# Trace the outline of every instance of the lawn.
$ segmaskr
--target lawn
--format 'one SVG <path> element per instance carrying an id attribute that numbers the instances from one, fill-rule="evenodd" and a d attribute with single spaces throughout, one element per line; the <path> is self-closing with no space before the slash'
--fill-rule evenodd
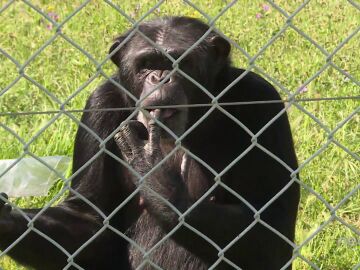
<path id="1" fill-rule="evenodd" d="M 297 93 L 295 97 L 298 101 L 288 109 L 298 157 L 301 167 L 300 176 L 303 183 L 301 202 L 296 231 L 296 243 L 301 246 L 299 252 L 304 259 L 298 258 L 294 261 L 294 269 L 314 269 L 343 270 L 360 268 L 360 192 L 359 188 L 360 164 L 360 115 L 355 113 L 359 108 L 360 52 L 359 48 L 360 40 L 359 28 L 360 22 L 360 7 L 347 1 L 333 0 L 311 1 L 289 21 L 286 16 L 294 13 L 303 1 L 275 0 L 282 13 L 266 1 L 240 0 L 229 9 L 216 21 L 216 27 L 252 57 L 261 51 L 253 67 L 243 52 L 233 46 L 233 65 L 253 70 L 270 80 L 277 88 L 284 99 L 288 99 L 290 94 Z M 37 156 L 65 155 L 71 156 L 77 124 L 68 115 L 55 113 L 65 101 L 65 110 L 79 110 L 83 108 L 87 96 L 105 78 L 97 72 L 96 62 L 101 62 L 105 57 L 114 37 L 130 27 L 131 23 L 107 3 L 99 0 L 90 1 L 80 12 L 75 11 L 84 2 L 76 0 L 34 0 L 29 2 L 59 23 L 66 20 L 61 32 L 77 46 L 82 48 L 83 52 L 63 38 L 45 18 L 23 1 L 0 1 L 0 159 L 15 159 L 24 154 L 24 146 L 16 136 L 27 142 L 33 140 L 27 150 Z M 206 21 L 204 14 L 213 17 L 219 14 L 230 1 L 222 0 L 192 0 L 202 13 L 182 1 L 165 1 L 147 17 L 151 18 L 166 15 L 183 15 L 199 18 Z M 154 6 L 158 1 L 117 0 L 112 2 L 117 5 L 132 19 L 138 20 Z M 46 197 L 14 198 L 13 202 L 22 207 L 37 207 L 45 205 L 62 187 L 59 181 Z M 0 267 L 6 270 L 23 269 L 8 258 L 4 256 L 0 261 Z M 19 76 L 19 69 L 1 50 L 7 53 L 21 65 L 32 59 L 23 71 L 30 80 Z M 115 71 L 115 66 L 108 60 L 101 69 L 109 76 Z M 321 200 L 336 208 L 336 218 Z M 354 35 L 343 46 L 337 47 L 350 35 Z M 47 89 L 47 93 L 29 80 L 34 81 Z M 50 42 L 40 53 L 35 54 L 46 42 Z M 329 59 L 324 53 L 331 54 L 336 49 L 336 53 Z M 343 201 L 344 197 L 352 191 L 353 195 Z M 81 113 L 71 113 L 79 120 Z M 34 114 L 30 112 L 50 112 L 43 114 Z M 335 133 L 330 133 L 339 126 Z"/>

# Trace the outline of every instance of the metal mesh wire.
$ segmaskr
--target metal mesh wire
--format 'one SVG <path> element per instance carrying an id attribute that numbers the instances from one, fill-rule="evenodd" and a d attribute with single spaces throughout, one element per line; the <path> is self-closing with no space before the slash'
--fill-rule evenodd
<path id="1" fill-rule="evenodd" d="M 130 170 L 142 180 L 155 170 L 178 149 L 182 149 L 190 156 L 197 161 L 214 175 L 214 185 L 195 203 L 182 214 L 176 208 L 164 199 L 169 207 L 179 215 L 179 223 L 156 245 L 151 249 L 146 251 L 126 235 L 110 225 L 111 218 L 138 193 L 139 187 L 109 215 L 105 215 L 99 208 L 70 186 L 71 180 L 83 170 L 94 160 L 102 154 L 107 154 L 126 166 L 127 164 L 105 148 L 105 144 L 116 134 L 120 127 L 104 140 L 89 128 L 80 122 L 74 114 L 87 110 L 67 109 L 67 104 L 80 93 L 99 76 L 109 80 L 121 89 L 138 104 L 141 103 L 130 92 L 117 82 L 112 79 L 103 69 L 104 65 L 109 62 L 111 55 L 99 61 L 62 31 L 63 27 L 92 1 L 85 1 L 63 20 L 57 21 L 39 7 L 30 1 L 23 0 L 22 3 L 37 13 L 55 29 L 55 33 L 23 63 L 19 61 L 9 53 L 0 47 L 0 53 L 15 65 L 18 71 L 16 78 L 4 87 L 0 88 L 0 98 L 6 93 L 22 78 L 35 85 L 57 105 L 59 110 L 0 112 L 0 116 L 14 116 L 47 114 L 51 119 L 28 141 L 24 140 L 10 127 L 0 122 L 0 126 L 15 137 L 23 145 L 23 152 L 9 168 L 4 171 L 0 172 L 0 179 L 12 168 L 26 156 L 30 156 L 37 160 L 54 172 L 64 183 L 63 187 L 44 207 L 34 218 L 30 219 L 18 206 L 4 198 L 0 198 L 19 211 L 28 222 L 28 230 L 5 250 L 0 253 L 0 257 L 5 255 L 31 231 L 35 232 L 54 245 L 68 257 L 68 264 L 64 269 L 72 267 L 83 269 L 76 262 L 76 256 L 106 229 L 113 231 L 143 253 L 144 259 L 143 263 L 138 269 L 146 264 L 150 264 L 156 269 L 162 269 L 149 259 L 151 253 L 175 232 L 179 227 L 184 226 L 199 235 L 218 250 L 218 260 L 208 269 L 215 269 L 219 263 L 225 262 L 235 269 L 241 268 L 227 258 L 224 254 L 244 235 L 257 224 L 261 224 L 276 234 L 294 248 L 294 254 L 292 258 L 283 268 L 284 269 L 296 259 L 302 259 L 311 269 L 322 269 L 301 253 L 301 249 L 306 245 L 330 223 L 336 220 L 360 237 L 360 231 L 338 216 L 337 212 L 360 188 L 360 184 L 351 188 L 341 201 L 334 205 L 330 203 L 310 186 L 299 180 L 297 176 L 306 165 L 326 150 L 331 145 L 339 147 L 355 160 L 360 161 L 359 154 L 350 149 L 334 137 L 335 133 L 342 128 L 359 113 L 359 106 L 339 122 L 335 128 L 330 128 L 301 104 L 306 101 L 311 102 L 350 99 L 357 100 L 360 96 L 351 96 L 323 98 L 299 98 L 302 89 L 321 75 L 328 67 L 332 67 L 358 87 L 360 86 L 359 81 L 333 61 L 334 56 L 352 39 L 357 35 L 360 29 L 359 25 L 331 51 L 327 50 L 294 24 L 293 19 L 309 4 L 310 0 L 305 1 L 296 8 L 294 12 L 289 13 L 283 9 L 274 1 L 267 1 L 271 7 L 285 18 L 285 23 L 256 54 L 251 55 L 238 44 L 229 38 L 216 27 L 216 23 L 237 1 L 228 2 L 215 16 L 211 16 L 191 1 L 186 0 L 182 2 L 200 13 L 210 26 L 209 30 L 179 58 L 175 59 L 168 54 L 139 30 L 138 26 L 159 8 L 166 1 L 159 1 L 136 21 L 128 15 L 121 7 L 109 0 L 103 0 L 107 5 L 123 16 L 132 27 L 133 32 L 120 45 L 117 50 L 127 42 L 132 35 L 136 33 L 140 35 L 169 58 L 172 63 L 173 70 L 168 76 L 175 72 L 179 73 L 204 92 L 212 101 L 208 104 L 177 105 L 177 107 L 185 106 L 206 107 L 207 111 L 198 121 L 183 134 L 178 137 L 162 124 L 158 124 L 176 138 L 176 148 L 165 157 L 164 161 L 159 163 L 149 172 L 142 177 L 130 168 Z M 217 96 L 213 95 L 204 87 L 179 68 L 180 61 L 204 39 L 213 29 L 231 43 L 235 50 L 238 50 L 247 61 L 246 71 L 224 89 Z M 84 129 L 100 143 L 99 151 L 75 173 L 67 178 L 63 176 L 28 149 L 45 130 L 62 116 L 66 116 Z M 220 172 L 216 171 L 194 154 L 182 147 L 181 141 L 190 133 L 214 110 L 218 110 L 229 117 L 251 136 L 252 145 L 242 153 Z M 261 209 L 257 210 L 235 191 L 221 181 L 221 177 L 235 164 L 253 148 L 259 148 L 286 168 L 291 173 L 291 181 L 268 202 Z M 291 107 L 295 107 L 313 120 L 327 136 L 327 141 L 301 164 L 296 170 L 291 169 L 287 164 L 260 144 L 256 139 L 272 124 Z M 25 69 L 49 46 L 59 37 L 75 48 L 89 60 L 95 67 L 96 72 L 67 98 L 62 101 L 49 90 L 26 73 Z M 103 227 L 97 232 L 74 253 L 70 253 L 55 241 L 34 226 L 34 222 L 41 215 L 66 192 L 71 192 L 93 208 L 103 220 Z M 254 221 L 224 248 L 219 247 L 214 241 L 190 225 L 186 223 L 185 217 L 191 211 L 208 195 L 219 185 L 247 205 L 254 212 Z M 297 244 L 292 242 L 274 228 L 261 219 L 261 213 L 279 197 L 294 182 L 298 183 L 302 188 L 316 197 L 331 213 L 330 217 L 315 230 L 303 241 Z M 324 57 L 324 65 L 313 74 L 295 91 L 291 91 L 257 64 L 257 60 L 263 55 L 265 51 L 279 39 L 281 35 L 291 29 L 314 46 Z M 247 127 L 225 110 L 223 106 L 240 106 L 250 104 L 261 104 L 281 102 L 276 100 L 226 103 L 222 103 L 218 100 L 223 96 L 252 69 L 275 85 L 285 98 L 286 107 L 256 133 L 251 132 Z M 13 0 L 3 3 L 0 9 L 0 16 L 17 1 Z M 118 108 L 102 110 L 129 110 L 133 111 L 128 120 L 138 113 L 140 108 Z M 360 12 L 360 5 L 354 1 L 349 0 L 344 2 Z M 351 268 L 360 269 L 360 262 Z"/>

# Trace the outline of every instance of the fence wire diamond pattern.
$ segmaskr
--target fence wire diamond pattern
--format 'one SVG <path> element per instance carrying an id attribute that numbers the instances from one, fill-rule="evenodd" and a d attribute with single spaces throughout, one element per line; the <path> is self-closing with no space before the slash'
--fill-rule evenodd
<path id="1" fill-rule="evenodd" d="M 106 143 L 116 134 L 120 127 L 104 140 L 89 128 L 78 120 L 75 114 L 84 110 L 67 110 L 67 105 L 100 76 L 110 81 L 124 92 L 138 104 L 141 103 L 131 93 L 105 72 L 103 68 L 116 51 L 99 61 L 68 35 L 62 31 L 65 26 L 92 1 L 85 1 L 73 10 L 71 14 L 59 21 L 30 0 L 2 2 L 0 12 L 1 19 L 6 19 L 6 11 L 18 2 L 31 9 L 39 15 L 54 29 L 54 34 L 24 62 L 20 61 L 0 46 L 0 54 L 15 65 L 18 73 L 15 79 L 0 89 L 0 98 L 10 91 L 20 80 L 24 79 L 37 87 L 57 106 L 58 110 L 51 111 L 9 112 L 0 112 L 0 117 L 13 116 L 46 114 L 51 117 L 43 127 L 27 141 L 17 134 L 14 129 L 1 122 L 0 127 L 17 139 L 23 145 L 23 152 L 10 167 L 0 173 L 0 179 L 12 168 L 26 156 L 32 157 L 54 172 L 63 183 L 63 188 L 31 219 L 12 202 L 2 196 L 0 199 L 19 211 L 28 223 L 28 230 L 7 248 L 0 253 L 0 257 L 5 255 L 25 237 L 31 231 L 36 233 L 54 245 L 68 257 L 68 264 L 64 269 L 74 268 L 83 269 L 76 261 L 76 256 L 104 231 L 108 229 L 119 235 L 142 252 L 144 258 L 143 265 L 149 264 L 156 269 L 162 269 L 149 259 L 149 255 L 181 226 L 185 226 L 210 243 L 218 252 L 218 260 L 208 269 L 215 269 L 219 263 L 224 262 L 236 269 L 241 269 L 225 256 L 226 251 L 254 226 L 259 223 L 266 227 L 294 248 L 293 258 L 281 269 L 285 269 L 296 259 L 302 260 L 312 269 L 323 269 L 302 254 L 301 250 L 329 224 L 335 221 L 339 222 L 350 230 L 356 235 L 360 237 L 360 230 L 337 215 L 337 211 L 355 194 L 360 190 L 360 183 L 351 188 L 341 201 L 335 204 L 330 203 L 309 185 L 298 179 L 297 174 L 314 159 L 327 150 L 329 146 L 333 145 L 340 148 L 359 163 L 360 158 L 358 153 L 350 149 L 333 136 L 359 113 L 360 105 L 333 128 L 330 128 L 300 103 L 304 101 L 310 101 L 351 99 L 358 100 L 360 96 L 352 96 L 333 98 L 301 99 L 301 91 L 330 67 L 345 76 L 350 82 L 359 87 L 360 83 L 357 78 L 345 70 L 333 61 L 335 55 L 359 33 L 360 26 L 356 25 L 349 35 L 340 42 L 332 51 L 328 51 L 308 34 L 293 23 L 294 18 L 312 1 L 304 1 L 290 14 L 274 1 L 267 1 L 267 5 L 283 16 L 285 22 L 256 54 L 251 55 L 241 46 L 228 37 L 216 27 L 216 23 L 228 10 L 233 8 L 237 1 L 227 2 L 215 16 L 211 16 L 199 6 L 191 1 L 184 0 L 183 4 L 193 9 L 200 14 L 210 26 L 209 31 L 180 57 L 176 60 L 139 30 L 138 25 L 148 18 L 164 5 L 166 1 L 159 1 L 155 4 L 137 20 L 133 19 L 120 5 L 108 0 L 102 2 L 125 18 L 133 30 L 133 34 L 137 33 L 168 57 L 172 64 L 173 69 L 169 75 L 178 72 L 210 97 L 211 103 L 197 105 L 209 108 L 207 112 L 195 124 L 179 137 L 161 123 L 158 124 L 176 139 L 176 148 L 166 156 L 164 160 L 168 159 L 176 150 L 181 149 L 212 173 L 214 177 L 214 184 L 199 200 L 183 213 L 179 212 L 174 206 L 167 202 L 168 206 L 179 215 L 179 223 L 156 245 L 151 249 L 147 251 L 126 235 L 110 225 L 111 218 L 138 193 L 139 187 L 109 215 L 105 215 L 98 207 L 70 186 L 72 179 L 88 166 L 91 162 L 104 153 L 112 157 L 125 166 L 127 164 L 105 148 Z M 207 89 L 179 68 L 179 62 L 214 30 L 230 42 L 234 49 L 241 53 L 247 60 L 246 71 L 223 90 L 216 96 L 212 95 Z M 50 166 L 30 150 L 30 146 L 39 138 L 46 129 L 59 119 L 65 116 L 81 126 L 100 143 L 99 150 L 82 168 L 67 178 Z M 182 147 L 181 141 L 199 125 L 214 110 L 219 110 L 230 118 L 251 136 L 252 144 L 222 171 L 216 171 L 198 157 L 188 150 Z M 259 148 L 286 168 L 291 174 L 292 180 L 261 209 L 257 210 L 241 196 L 221 181 L 221 177 L 235 164 L 253 148 Z M 186 222 L 186 215 L 191 211 L 219 185 L 248 206 L 254 212 L 254 219 L 252 223 L 224 248 L 219 247 L 216 243 Z M 312 119 L 327 136 L 325 143 L 304 160 L 296 170 L 291 169 L 286 163 L 259 143 L 257 139 L 270 125 L 290 108 L 296 108 Z M 34 222 L 53 204 L 69 191 L 93 208 L 103 220 L 103 227 L 74 252 L 70 253 L 55 241 L 34 226 Z M 302 188 L 314 196 L 325 206 L 330 213 L 330 217 L 320 225 L 303 241 L 299 243 L 294 243 L 261 219 L 262 212 L 270 205 L 294 182 L 298 183 Z M 96 72 L 67 98 L 63 100 L 52 93 L 49 89 L 27 74 L 26 70 L 46 48 L 54 43 L 56 39 L 61 39 L 83 54 L 95 68 Z M 312 45 L 324 56 L 324 64 L 297 89 L 293 92 L 264 70 L 256 61 L 285 33 L 291 29 Z M 256 104 L 278 102 L 273 101 L 234 102 L 230 104 L 224 104 L 218 101 L 223 96 L 240 80 L 252 70 L 253 70 L 268 80 L 280 91 L 286 102 L 284 109 L 255 134 L 222 107 L 226 105 L 239 106 L 251 103 Z M 353 9 L 360 11 L 360 7 L 357 2 L 349 0 L 343 4 L 351 5 Z M 128 120 L 138 113 L 141 107 L 134 108 L 118 108 L 118 110 L 134 110 Z M 134 170 L 130 168 L 133 173 L 138 175 L 140 181 L 163 163 L 159 162 L 146 176 L 139 176 Z M 128 41 L 131 35 L 120 44 L 119 49 Z M 350 269 L 360 269 L 359 263 Z"/>

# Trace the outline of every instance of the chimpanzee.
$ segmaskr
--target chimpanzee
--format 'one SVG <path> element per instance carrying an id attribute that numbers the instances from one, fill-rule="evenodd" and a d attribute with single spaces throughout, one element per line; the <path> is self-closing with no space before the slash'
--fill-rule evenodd
<path id="1" fill-rule="evenodd" d="M 165 17 L 139 24 L 137 30 L 130 31 L 117 38 L 110 50 L 110 58 L 118 67 L 118 72 L 92 93 L 87 102 L 75 140 L 73 163 L 73 179 L 69 197 L 59 205 L 49 208 L 37 216 L 40 209 L 22 209 L 30 219 L 36 216 L 32 223 L 6 203 L 1 202 L 0 223 L 0 247 L 3 251 L 20 238 L 20 240 L 6 253 L 20 263 L 38 269 L 86 269 L 155 269 L 180 270 L 225 269 L 260 270 L 291 269 L 292 244 L 299 198 L 299 187 L 294 180 L 297 176 L 293 172 L 297 165 L 288 119 L 278 93 L 269 83 L 256 74 L 232 67 L 229 60 L 230 43 L 199 20 L 186 17 Z"/>

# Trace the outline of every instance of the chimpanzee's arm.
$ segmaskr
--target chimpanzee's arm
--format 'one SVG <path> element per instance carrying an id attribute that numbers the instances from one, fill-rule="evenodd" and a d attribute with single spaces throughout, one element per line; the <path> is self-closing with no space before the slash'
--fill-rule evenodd
<path id="1" fill-rule="evenodd" d="M 97 220 L 95 216 L 85 211 L 76 211 L 65 206 L 52 207 L 48 209 L 34 220 L 33 225 L 29 225 L 28 220 L 17 210 L 13 209 L 7 204 L 1 203 L 0 207 L 1 211 L 0 222 L 0 249 L 5 251 L 12 243 L 18 242 L 6 253 L 22 264 L 31 266 L 37 269 L 61 269 L 66 266 L 68 257 L 67 255 L 74 252 L 97 232 L 103 226 Z M 32 220 L 41 209 L 24 209 L 22 211 Z M 79 263 L 86 254 L 91 251 L 87 248 L 86 252 L 75 258 L 74 261 Z M 65 252 L 45 238 L 44 235 L 50 238 L 65 250 Z M 106 240 L 102 237 L 100 241 Z"/>
<path id="2" fill-rule="evenodd" d="M 94 91 L 88 100 L 85 110 L 90 110 L 83 114 L 74 146 L 73 171 L 76 175 L 72 181 L 72 189 L 76 191 L 97 206 L 103 213 L 108 214 L 123 201 L 127 194 L 126 185 L 120 181 L 122 177 L 119 163 L 108 155 L 102 154 L 85 167 L 82 167 L 101 150 L 98 138 L 105 139 L 130 113 L 103 111 L 101 109 L 125 107 L 125 94 L 108 80 L 103 85 Z M 59 206 L 50 208 L 35 219 L 33 227 L 40 232 L 52 239 L 65 249 L 69 254 L 73 253 L 103 227 L 103 220 L 96 211 L 74 193 L 71 193 L 64 203 Z M 28 230 L 28 220 L 0 199 L 0 250 L 5 250 L 13 243 L 21 238 L 19 242 L 6 253 L 22 264 L 29 265 L 37 269 L 43 269 L 47 270 L 60 269 L 67 265 L 68 256 L 61 250 L 38 233 L 31 231 L 22 238 L 23 234 Z M 109 230 L 105 230 L 88 245 L 74 258 L 74 262 L 79 264 L 83 269 L 113 269 L 114 266 L 127 269 L 122 263 L 126 264 L 126 242 L 117 235 Z M 22 211 L 31 219 L 42 209 L 23 209 Z M 120 219 L 116 216 L 111 220 L 119 224 L 117 229 L 126 227 L 126 219 Z M 106 144 L 107 151 L 117 152 L 115 143 L 111 141 Z M 113 80 L 119 80 L 115 76 Z"/>
<path id="3" fill-rule="evenodd" d="M 193 203 L 188 195 L 186 187 L 179 174 L 166 162 L 146 177 L 142 184 L 140 184 L 141 195 L 144 199 L 147 210 L 158 220 L 160 226 L 167 232 L 171 231 L 179 222 L 179 217 L 169 204 L 170 203 L 181 212 L 186 211 Z M 253 221 L 253 213 L 247 206 L 239 204 L 235 205 L 222 205 L 209 202 L 202 202 L 192 211 L 185 218 L 186 222 L 207 236 L 219 246 L 223 247 L 232 240 Z M 149 124 L 149 140 L 147 144 L 138 137 L 142 124 L 136 121 L 131 121 L 125 124 L 115 137 L 117 143 L 123 154 L 135 171 L 137 171 L 140 175 L 144 175 L 163 159 L 163 155 L 160 149 L 160 131 L 158 126 L 151 120 Z M 186 227 L 182 226 L 172 235 L 172 238 L 187 249 L 197 255 L 205 261 L 209 263 L 214 262 L 217 257 L 217 252 L 215 248 L 200 236 Z"/>

